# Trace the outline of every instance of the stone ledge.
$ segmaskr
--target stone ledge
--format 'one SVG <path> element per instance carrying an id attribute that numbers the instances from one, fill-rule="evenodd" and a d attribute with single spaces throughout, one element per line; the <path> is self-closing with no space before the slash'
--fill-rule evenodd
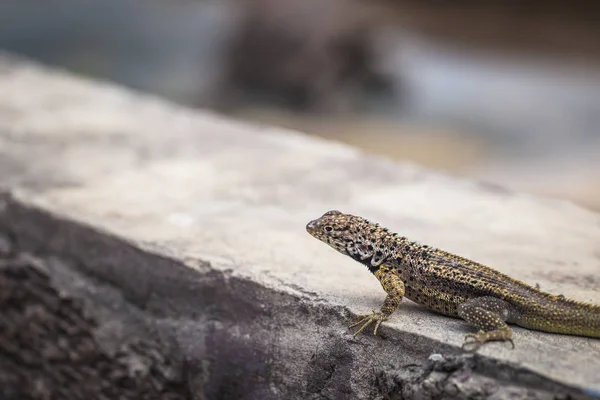
<path id="1" fill-rule="evenodd" d="M 131 243 L 83 225 L 59 218 L 3 195 L 0 199 L 4 213 L 0 215 L 0 235 L 9 246 L 0 263 L 1 307 L 0 326 L 27 326 L 17 341 L 6 328 L 0 334 L 0 345 L 11 343 L 12 352 L 3 352 L 1 364 L 10 368 L 0 371 L 0 380 L 7 398 L 43 398 L 47 395 L 68 399 L 84 396 L 161 399 L 212 398 L 281 399 L 362 398 L 366 399 L 507 398 L 553 399 L 560 396 L 583 400 L 591 398 L 580 390 L 553 381 L 523 367 L 477 355 L 461 354 L 460 350 L 421 335 L 403 332 L 388 332 L 381 341 L 364 343 L 344 333 L 349 314 L 345 309 L 320 302 L 306 296 L 284 293 L 203 263 L 191 267 L 183 262 L 141 249 Z"/>
<path id="2" fill-rule="evenodd" d="M 345 393 L 350 397 L 375 399 L 398 382 L 418 382 L 403 365 L 418 365 L 420 378 L 433 371 L 426 360 L 434 352 L 451 364 L 468 326 L 460 321 L 435 315 L 407 301 L 382 329 L 383 337 L 352 339 L 345 328 L 348 316 L 378 307 L 384 296 L 377 282 L 359 265 L 340 256 L 305 234 L 304 224 L 332 207 L 372 218 L 409 237 L 470 257 L 552 292 L 598 304 L 600 216 L 569 204 L 510 192 L 486 184 L 467 182 L 362 154 L 353 148 L 314 139 L 292 132 L 229 121 L 209 113 L 177 107 L 157 99 L 6 58 L 0 62 L 0 182 L 16 194 L 16 201 L 5 196 L 0 205 L 0 228 L 23 252 L 60 257 L 76 262 L 81 273 L 115 286 L 125 299 L 151 314 L 179 345 L 182 354 L 201 364 L 207 348 L 225 353 L 212 355 L 225 383 L 227 370 L 266 377 L 274 387 L 256 386 L 256 395 L 280 397 L 283 391 L 291 398 L 308 390 L 314 398 Z M 476 359 L 493 364 L 499 391 L 507 387 L 499 377 L 533 376 L 515 385 L 536 392 L 539 399 L 554 391 L 576 394 L 574 387 L 599 390 L 600 344 L 597 340 L 539 333 L 515 328 L 516 352 L 501 344 L 488 345 Z M 378 387 L 371 370 L 383 371 L 386 364 L 396 371 L 380 375 Z M 258 362 L 244 363 L 256 354 Z"/>

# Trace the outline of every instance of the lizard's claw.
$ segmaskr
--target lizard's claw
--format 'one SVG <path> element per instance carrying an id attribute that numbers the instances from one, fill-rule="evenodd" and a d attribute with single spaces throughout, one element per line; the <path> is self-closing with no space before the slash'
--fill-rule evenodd
<path id="1" fill-rule="evenodd" d="M 464 342 L 462 346 L 463 349 L 470 352 L 474 352 L 478 350 L 482 345 L 491 340 L 492 340 L 488 332 L 480 331 L 477 334 L 471 333 L 466 334 Z M 512 339 L 513 338 L 507 338 L 503 341 L 508 341 L 512 345 L 512 349 L 516 348 Z"/>
<path id="2" fill-rule="evenodd" d="M 484 331 L 480 331 L 476 334 L 470 333 L 466 334 L 462 347 L 465 351 L 473 352 L 477 351 L 486 341 L 486 337 Z"/>
<path id="3" fill-rule="evenodd" d="M 353 324 L 348 327 L 351 328 L 361 325 L 361 327 L 357 330 L 353 336 L 355 337 L 358 335 L 370 325 L 375 322 L 376 324 L 373 332 L 376 336 L 379 327 L 382 322 L 388 318 L 383 313 L 372 310 L 372 314 L 362 315 L 359 316 L 359 320 Z"/>

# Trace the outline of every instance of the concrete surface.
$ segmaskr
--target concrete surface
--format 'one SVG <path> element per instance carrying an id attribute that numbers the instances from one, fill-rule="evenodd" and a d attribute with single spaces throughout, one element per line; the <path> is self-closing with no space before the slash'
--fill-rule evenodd
<path id="1" fill-rule="evenodd" d="M 432 378 L 431 353 L 438 353 L 446 360 L 457 355 L 468 326 L 460 321 L 436 315 L 406 301 L 382 329 L 383 339 L 366 336 L 353 340 L 345 327 L 354 315 L 378 307 L 385 296 L 378 283 L 364 268 L 311 238 L 304 230 L 306 222 L 333 208 L 374 219 L 405 236 L 473 258 L 553 293 L 560 293 L 578 300 L 600 303 L 600 216 L 573 205 L 514 193 L 487 184 L 464 181 L 362 154 L 351 147 L 309 138 L 297 133 L 225 120 L 211 114 L 187 109 L 106 84 L 92 82 L 4 57 L 0 64 L 0 183 L 13 192 L 16 199 L 0 198 L 0 229 L 19 250 L 76 260 L 78 270 L 122 290 L 124 298 L 153 313 L 159 326 L 169 326 L 187 357 L 201 360 L 207 349 L 224 349 L 223 340 L 233 343 L 229 354 L 215 356 L 220 363 L 239 356 L 242 361 L 260 350 L 260 371 L 237 365 L 236 376 L 253 373 L 273 379 L 255 398 L 279 398 L 277 390 L 296 390 L 294 398 L 325 398 L 346 392 L 348 398 L 383 398 L 385 390 L 407 391 L 411 366 L 419 365 L 418 377 Z M 600 391 L 600 340 L 547 334 L 515 328 L 516 351 L 504 344 L 491 344 L 456 370 L 493 381 L 499 393 L 483 398 L 502 398 L 512 386 L 537 398 L 553 398 L 555 393 L 577 392 L 569 387 Z M 219 332 L 220 345 L 210 345 L 215 336 L 205 332 Z M 391 396 L 385 398 L 418 398 L 413 394 Z M 51 216 L 25 205 L 42 206 Z"/>

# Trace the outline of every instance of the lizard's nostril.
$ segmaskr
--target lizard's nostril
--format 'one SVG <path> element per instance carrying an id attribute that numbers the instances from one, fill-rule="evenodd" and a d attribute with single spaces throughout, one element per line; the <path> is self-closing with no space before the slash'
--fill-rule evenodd
<path id="1" fill-rule="evenodd" d="M 306 225 L 306 229 L 308 232 L 312 232 L 315 228 L 316 221 L 314 220 L 312 221 L 311 221 Z"/>

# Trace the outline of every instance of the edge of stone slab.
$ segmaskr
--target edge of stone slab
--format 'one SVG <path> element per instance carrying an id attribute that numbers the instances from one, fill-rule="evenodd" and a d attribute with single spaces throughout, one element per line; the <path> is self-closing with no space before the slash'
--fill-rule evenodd
<path id="1" fill-rule="evenodd" d="M 266 287 L 249 279 L 226 277 L 227 273 L 213 270 L 209 264 L 200 260 L 178 260 L 175 254 L 167 254 L 169 249 L 148 249 L 128 240 L 69 218 L 51 213 L 8 192 L 0 190 L 0 232 L 7 235 L 5 241 L 35 255 L 54 255 L 68 259 L 76 264 L 78 272 L 115 287 L 123 294 L 123 298 L 154 318 L 170 318 L 202 321 L 221 318 L 201 307 L 210 307 L 211 295 L 198 290 L 198 283 L 211 273 L 223 274 L 223 278 L 204 287 L 210 289 L 211 284 L 222 286 L 219 290 L 231 291 L 232 305 L 244 308 L 242 312 L 227 310 L 228 304 L 221 304 L 225 316 L 238 316 L 220 321 L 224 325 L 248 324 L 244 318 L 237 320 L 242 314 L 265 319 L 269 330 L 280 330 L 284 337 L 287 330 L 295 329 L 302 333 L 300 337 L 315 344 L 327 342 L 319 354 L 327 360 L 324 364 L 310 364 L 310 370 L 304 371 L 306 382 L 317 379 L 319 388 L 332 380 L 318 378 L 327 368 L 333 368 L 348 357 L 355 360 L 339 369 L 350 377 L 356 368 L 373 367 L 373 376 L 365 382 L 355 383 L 365 395 L 375 390 L 379 393 L 401 390 L 411 386 L 416 390 L 421 390 L 433 373 L 445 372 L 444 379 L 449 380 L 454 375 L 466 374 L 479 377 L 482 391 L 486 382 L 502 386 L 511 385 L 528 390 L 539 391 L 541 399 L 544 393 L 560 393 L 582 399 L 600 395 L 557 382 L 520 366 L 476 355 L 472 357 L 459 356 L 460 350 L 424 337 L 397 331 L 391 332 L 386 340 L 368 348 L 345 333 L 345 317 L 350 311 L 322 303 L 312 304 L 310 299 L 301 298 L 286 291 Z M 244 281 L 248 291 L 236 291 L 227 287 L 229 278 Z M 271 303 L 275 296 L 281 299 L 281 304 L 292 301 L 292 308 L 287 307 L 285 312 L 273 312 L 282 305 Z M 416 364 L 420 366 L 407 377 L 405 368 Z M 194 345 L 189 341 L 184 347 L 193 353 Z M 180 341 L 187 342 L 178 333 Z M 290 341 L 290 347 L 299 345 Z M 372 357 L 373 353 L 380 354 L 377 358 Z"/>

